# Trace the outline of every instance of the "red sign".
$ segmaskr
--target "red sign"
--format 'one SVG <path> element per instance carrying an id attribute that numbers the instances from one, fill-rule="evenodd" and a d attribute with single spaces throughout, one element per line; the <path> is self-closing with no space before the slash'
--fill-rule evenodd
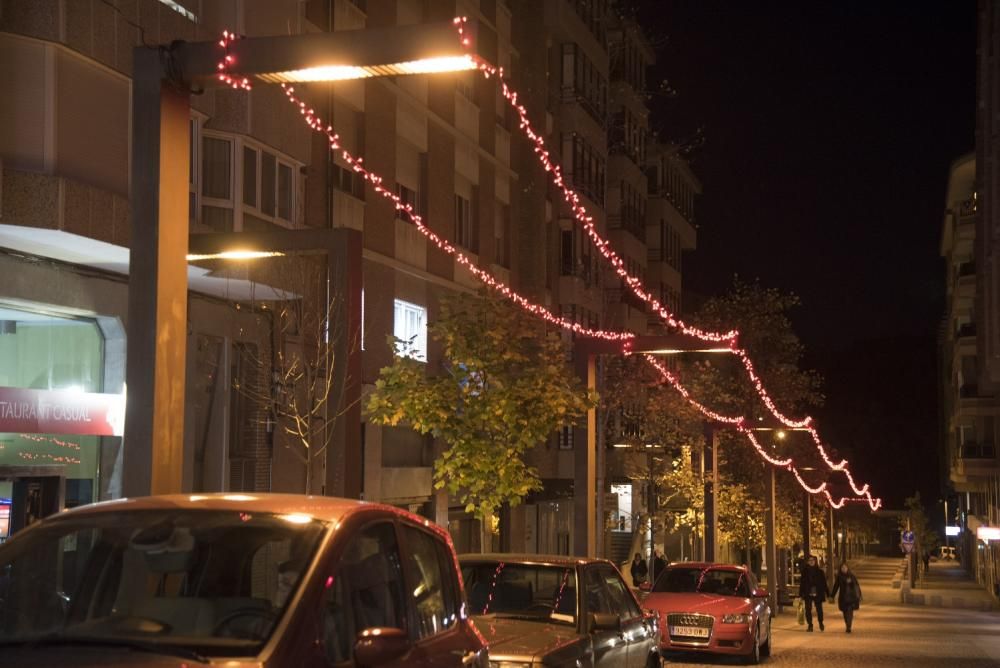
<path id="1" fill-rule="evenodd" d="M 30 433 L 122 436 L 124 421 L 124 395 L 65 391 L 35 390 L 18 388 L 0 387 L 0 433 Z"/>

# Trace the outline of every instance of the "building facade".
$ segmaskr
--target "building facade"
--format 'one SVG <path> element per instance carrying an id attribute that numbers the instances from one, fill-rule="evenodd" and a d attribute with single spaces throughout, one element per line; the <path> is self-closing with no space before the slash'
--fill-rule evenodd
<path id="1" fill-rule="evenodd" d="M 225 28 L 249 36 L 336 31 L 444 21 L 463 14 L 476 22 L 479 53 L 508 72 L 534 122 L 597 223 L 597 229 L 672 309 L 680 306 L 682 252 L 694 248 L 693 203 L 700 186 L 674 147 L 650 139 L 645 74 L 655 55 L 639 28 L 606 0 L 142 0 L 0 0 L 0 238 L 0 353 L 0 408 L 24 391 L 42 392 L 47 402 L 77 392 L 114 416 L 123 410 L 130 235 L 129 194 L 132 48 L 144 44 L 216 40 Z M 296 87 L 353 152 L 422 214 L 430 227 L 495 276 L 578 323 L 646 332 L 650 317 L 594 249 L 517 128 L 516 117 L 492 80 L 465 73 L 358 80 Z M 360 440 L 361 471 L 345 471 L 341 432 L 323 456 L 305 458 L 273 407 L 287 398 L 275 362 L 308 346 L 310 334 L 285 320 L 286 304 L 321 311 L 329 306 L 327 285 L 300 279 L 311 258 L 276 258 L 243 263 L 191 260 L 182 491 L 304 491 L 337 494 L 347 476 L 359 476 L 362 498 L 404 506 L 449 527 L 460 550 L 479 548 L 475 522 L 431 484 L 433 461 L 442 446 L 409 430 L 367 424 L 360 412 L 344 427 Z M 190 234 L 348 228 L 361 233 L 361 333 L 356 352 L 362 397 L 393 357 L 388 335 L 416 341 L 415 354 L 435 369 L 441 352 L 425 332 L 442 294 L 477 291 L 478 280 L 432 244 L 305 125 L 277 87 L 257 84 L 251 92 L 212 87 L 191 98 L 189 205 Z M 0 412 L 0 497 L 13 499 L 13 517 L 38 516 L 50 505 L 83 503 L 120 496 L 122 450 L 121 425 L 92 434 L 79 426 L 23 428 Z M 564 554 L 573 550 L 573 470 L 587 440 L 580 429 L 567 429 L 531 453 L 546 489 L 506 518 L 511 549 Z M 633 485 L 599 433 L 601 517 L 632 516 Z"/>

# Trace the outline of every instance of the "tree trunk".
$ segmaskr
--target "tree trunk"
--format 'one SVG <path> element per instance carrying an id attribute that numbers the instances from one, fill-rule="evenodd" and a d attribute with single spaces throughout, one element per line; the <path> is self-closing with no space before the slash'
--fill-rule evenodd
<path id="1" fill-rule="evenodd" d="M 480 519 L 480 528 L 481 532 L 480 541 L 480 553 L 492 552 L 492 533 L 490 530 L 490 522 L 488 518 Z"/>

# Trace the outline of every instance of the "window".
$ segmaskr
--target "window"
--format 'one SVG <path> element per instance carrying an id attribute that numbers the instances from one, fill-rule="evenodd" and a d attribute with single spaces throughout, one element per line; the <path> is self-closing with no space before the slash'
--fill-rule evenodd
<path id="1" fill-rule="evenodd" d="M 563 59 L 562 82 L 563 99 L 567 101 L 577 101 L 599 123 L 603 125 L 607 111 L 607 81 L 576 43 L 568 43 L 563 45 Z"/>
<path id="2" fill-rule="evenodd" d="M 495 210 L 495 261 L 497 265 L 510 268 L 509 234 L 510 226 L 510 209 L 508 205 L 497 202 Z"/>
<path id="3" fill-rule="evenodd" d="M 634 598 L 626 588 L 620 576 L 615 572 L 608 569 L 601 569 L 600 574 L 607 588 L 613 612 L 617 614 L 623 619 L 633 619 L 641 616 L 641 612 Z"/>
<path id="4" fill-rule="evenodd" d="M 330 586 L 325 591 L 323 621 L 324 644 L 327 661 L 332 664 L 339 664 L 353 660 L 353 646 L 358 633 L 373 626 L 407 629 L 404 592 L 399 553 L 393 526 L 390 522 L 382 522 L 365 528 L 353 538 L 339 561 Z"/>
<path id="5" fill-rule="evenodd" d="M 407 547 L 407 555 L 403 569 L 408 591 L 412 592 L 412 599 L 416 608 L 416 627 L 413 634 L 416 638 L 424 638 L 450 628 L 457 621 L 457 609 L 454 592 L 452 571 L 449 567 L 447 558 L 442 558 L 442 551 L 437 540 L 426 532 L 406 525 L 403 530 Z"/>
<path id="6" fill-rule="evenodd" d="M 231 199 L 231 182 L 232 144 L 231 140 L 205 136 L 203 140 L 202 183 L 202 195 L 209 198 L 220 199 Z"/>
<path id="7" fill-rule="evenodd" d="M 407 187 L 401 184 L 397 183 L 395 187 L 395 193 L 400 199 L 402 205 L 410 205 L 416 215 L 424 216 L 421 210 L 418 192 Z M 411 222 L 410 216 L 401 209 L 396 210 L 396 217 L 407 222 Z"/>
<path id="8" fill-rule="evenodd" d="M 244 147 L 243 154 L 243 203 L 253 208 L 257 208 L 257 161 L 258 153 L 255 149 L 248 147 Z"/>
<path id="9" fill-rule="evenodd" d="M 276 166 L 276 159 L 274 155 L 264 152 L 261 162 L 261 197 L 260 212 L 268 216 L 274 216 L 275 212 L 275 191 L 274 186 Z"/>
<path id="10" fill-rule="evenodd" d="M 473 219 L 471 201 L 457 194 L 455 196 L 455 242 L 459 245 L 473 252 L 478 252 L 478 247 L 476 235 L 476 231 Z"/>
<path id="11" fill-rule="evenodd" d="M 563 157 L 569 162 L 571 169 L 569 173 L 573 186 L 596 203 L 603 205 L 605 200 L 605 159 L 580 136 L 575 134 L 563 135 Z"/>
<path id="12" fill-rule="evenodd" d="M 403 343 L 397 344 L 397 354 L 426 362 L 427 356 L 426 317 L 427 313 L 426 308 L 406 301 L 395 299 L 394 304 L 394 337 Z"/>
<path id="13" fill-rule="evenodd" d="M 290 222 L 292 219 L 292 168 L 287 164 L 279 162 L 278 167 L 277 192 L 277 217 Z"/>

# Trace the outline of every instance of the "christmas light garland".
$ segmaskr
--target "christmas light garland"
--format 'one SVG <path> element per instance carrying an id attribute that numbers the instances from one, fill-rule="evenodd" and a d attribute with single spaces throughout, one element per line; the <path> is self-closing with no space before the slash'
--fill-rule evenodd
<path id="1" fill-rule="evenodd" d="M 810 416 L 796 421 L 782 414 L 759 378 L 746 351 L 738 347 L 738 331 L 711 332 L 686 324 L 644 288 L 641 279 L 629 274 L 622 259 L 613 249 L 609 241 L 601 237 L 578 194 L 565 183 L 560 166 L 552 161 L 543 138 L 533 130 L 525 107 L 517 102 L 518 94 L 509 87 L 503 77 L 503 69 L 492 66 L 472 54 L 485 78 L 496 76 L 504 97 L 519 116 L 519 127 L 535 145 L 534 152 L 571 209 L 576 220 L 581 223 L 592 244 L 605 258 L 626 286 L 670 327 L 706 342 L 726 343 L 730 351 L 740 359 L 759 397 L 775 418 L 788 428 L 803 429 L 809 432 L 822 458 L 830 469 L 844 472 L 858 499 L 842 498 L 835 502 L 826 487 L 826 483 L 814 488 L 807 485 L 790 460 L 781 460 L 770 457 L 745 425 L 744 418 L 722 415 L 697 402 L 672 374 L 661 365 L 654 363 L 666 380 L 692 405 L 709 419 L 732 425 L 745 435 L 760 455 L 773 466 L 785 467 L 792 471 L 803 489 L 813 494 L 824 494 L 832 507 L 839 508 L 849 501 L 865 501 L 875 510 L 882 504 L 880 499 L 872 499 L 868 484 L 858 487 L 847 467 L 847 459 L 836 463 L 829 457 Z M 544 306 L 533 303 L 487 271 L 475 265 L 467 255 L 427 227 L 411 205 L 382 185 L 384 179 L 363 166 L 363 158 L 353 156 L 341 146 L 332 125 L 325 125 L 315 111 L 295 96 L 293 87 L 281 84 L 289 101 L 297 107 L 310 128 L 327 136 L 330 150 L 338 151 L 352 169 L 371 184 L 376 193 L 392 201 L 397 211 L 402 212 L 411 220 L 419 232 L 490 288 L 498 292 L 528 312 L 550 323 L 584 336 L 622 342 L 626 355 L 635 336 L 632 332 L 593 329 L 554 314 Z M 225 30 L 219 44 L 224 50 L 223 60 L 218 63 L 218 79 L 230 88 L 248 90 L 252 87 L 246 78 L 236 79 L 227 72 L 235 61 L 228 47 L 238 36 Z M 462 46 L 471 47 L 471 41 L 465 34 L 466 18 L 457 16 L 454 20 Z"/>

